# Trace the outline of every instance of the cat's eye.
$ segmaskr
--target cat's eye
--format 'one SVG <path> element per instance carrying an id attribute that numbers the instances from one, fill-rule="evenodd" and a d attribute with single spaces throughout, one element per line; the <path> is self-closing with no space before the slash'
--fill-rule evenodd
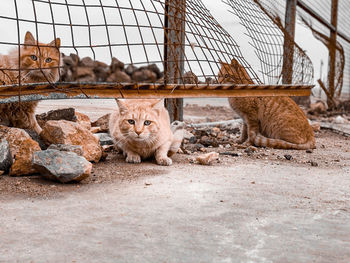
<path id="1" fill-rule="evenodd" d="M 52 62 L 52 59 L 49 57 L 45 59 L 45 62 L 48 63 Z"/>
<path id="2" fill-rule="evenodd" d="M 37 56 L 33 55 L 31 55 L 30 58 L 34 61 L 36 61 L 37 60 Z"/>
<path id="3" fill-rule="evenodd" d="M 129 124 L 134 125 L 135 123 L 135 121 L 131 119 L 129 119 L 128 122 Z"/>
<path id="4" fill-rule="evenodd" d="M 145 122 L 144 120 L 144 125 L 147 126 L 151 124 L 151 121 L 147 120 Z"/>

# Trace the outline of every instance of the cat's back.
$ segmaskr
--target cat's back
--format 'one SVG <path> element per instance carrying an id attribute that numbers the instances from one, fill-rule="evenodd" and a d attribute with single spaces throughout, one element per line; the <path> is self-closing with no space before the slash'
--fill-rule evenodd
<path id="1" fill-rule="evenodd" d="M 305 143 L 311 141 L 315 142 L 314 133 L 307 119 L 305 114 L 299 106 L 289 97 L 261 97 L 259 105 L 259 117 L 261 133 L 266 136 L 290 141 L 292 137 L 294 141 L 298 141 L 301 143 Z"/>

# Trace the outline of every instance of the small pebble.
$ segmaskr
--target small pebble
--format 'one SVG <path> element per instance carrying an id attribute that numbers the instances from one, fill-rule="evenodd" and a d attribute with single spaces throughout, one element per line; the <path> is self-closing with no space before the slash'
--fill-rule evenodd
<path id="1" fill-rule="evenodd" d="M 285 156 L 284 154 L 285 159 L 290 160 L 293 158 L 291 155 L 286 154 Z"/>
<path id="2" fill-rule="evenodd" d="M 307 162 L 311 164 L 311 166 L 316 167 L 318 166 L 318 163 L 313 161 L 311 161 Z"/>
<path id="3" fill-rule="evenodd" d="M 197 142 L 197 138 L 194 136 L 193 136 L 189 138 L 189 143 L 193 144 Z"/>

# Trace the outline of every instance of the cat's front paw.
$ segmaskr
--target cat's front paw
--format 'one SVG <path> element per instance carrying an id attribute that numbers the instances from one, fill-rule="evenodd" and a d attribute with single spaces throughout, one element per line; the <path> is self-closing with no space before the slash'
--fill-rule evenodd
<path id="1" fill-rule="evenodd" d="M 140 156 L 136 154 L 132 154 L 128 153 L 126 158 L 126 162 L 131 163 L 141 163 L 141 158 Z"/>
<path id="2" fill-rule="evenodd" d="M 160 157 L 156 159 L 157 164 L 159 165 L 168 166 L 172 165 L 172 159 L 167 157 Z"/>

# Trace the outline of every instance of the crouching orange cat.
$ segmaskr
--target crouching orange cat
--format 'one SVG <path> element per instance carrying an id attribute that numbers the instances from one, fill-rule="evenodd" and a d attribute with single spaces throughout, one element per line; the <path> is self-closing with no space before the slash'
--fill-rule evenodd
<path id="1" fill-rule="evenodd" d="M 32 34 L 28 31 L 25 36 L 24 44 L 20 49 L 16 48 L 11 51 L 8 55 L 0 55 L 0 85 L 5 85 L 18 84 L 20 79 L 22 84 L 23 83 L 52 82 L 53 83 L 59 80 L 59 67 L 61 62 L 59 49 L 60 45 L 60 39 L 57 38 L 48 44 L 44 44 L 36 41 Z M 38 101 L 34 101 L 30 102 L 16 102 L 4 104 L 0 104 L 0 124 L 3 125 L 26 129 L 31 129 L 40 134 L 42 130 L 35 117 L 35 110 L 38 104 Z M 19 68 L 21 69 L 20 74 L 19 73 Z"/>
<path id="2" fill-rule="evenodd" d="M 244 122 L 239 143 L 247 142 L 256 146 L 260 146 L 287 149 L 307 149 L 316 148 L 315 143 L 315 139 L 313 131 L 304 113 L 291 98 L 284 96 L 278 96 L 276 97 L 239 97 L 229 98 L 230 105 L 240 116 Z M 222 65 L 218 77 L 220 83 L 254 84 L 243 66 L 236 60 L 232 59 L 231 64 L 221 63 Z"/>
<path id="3" fill-rule="evenodd" d="M 126 162 L 133 163 L 140 163 L 141 159 L 145 159 L 154 156 L 157 164 L 168 166 L 172 164 L 172 159 L 169 157 L 176 153 L 180 146 L 183 138 L 183 133 L 175 131 L 174 133 L 171 131 L 170 120 L 168 112 L 164 106 L 164 99 L 126 99 L 128 100 L 117 99 L 118 109 L 111 114 L 109 125 L 109 130 L 110 134 L 114 140 L 116 146 L 121 149 L 126 157 Z"/>

